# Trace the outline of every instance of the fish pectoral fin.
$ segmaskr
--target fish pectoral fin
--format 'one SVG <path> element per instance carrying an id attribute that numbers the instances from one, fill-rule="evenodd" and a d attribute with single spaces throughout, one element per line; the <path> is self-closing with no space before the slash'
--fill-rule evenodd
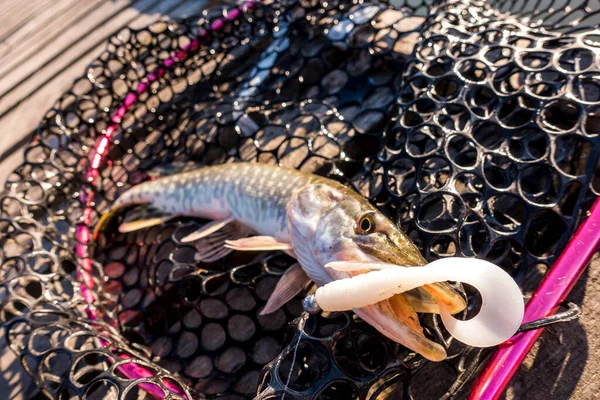
<path id="1" fill-rule="evenodd" d="M 310 280 L 298 262 L 295 264 L 288 268 L 277 283 L 275 288 L 268 300 L 266 305 L 260 313 L 262 315 L 273 313 L 301 292 Z"/>
<path id="2" fill-rule="evenodd" d="M 225 247 L 235 250 L 242 251 L 273 251 L 277 250 L 288 251 L 293 251 L 293 246 L 289 243 L 283 242 L 271 236 L 254 236 L 235 240 L 227 240 L 225 243 Z"/>
<path id="3" fill-rule="evenodd" d="M 178 216 L 174 214 L 172 215 L 167 215 L 145 219 L 136 220 L 122 223 L 118 228 L 119 232 L 123 233 L 127 233 L 151 227 L 162 224 Z"/>
<path id="4" fill-rule="evenodd" d="M 213 233 L 220 230 L 227 225 L 235 221 L 233 217 L 230 217 L 223 220 L 215 220 L 208 223 L 202 226 L 197 230 L 188 235 L 181 239 L 181 243 L 186 243 L 201 239 L 212 234 Z"/>

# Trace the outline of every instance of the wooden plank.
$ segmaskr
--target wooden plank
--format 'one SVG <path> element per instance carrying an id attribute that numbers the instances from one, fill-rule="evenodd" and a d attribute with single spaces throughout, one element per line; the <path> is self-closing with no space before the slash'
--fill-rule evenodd
<path id="1" fill-rule="evenodd" d="M 42 0 L 32 1 L 22 0 L 18 2 L 8 2 L 6 9 L 0 12 L 0 40 L 3 40 L 10 36 L 15 30 L 29 19 L 35 16 L 39 12 L 44 9 L 52 6 L 53 0 Z"/>
<path id="2" fill-rule="evenodd" d="M 61 34 L 78 20 L 90 13 L 102 3 L 110 0 L 85 1 L 75 0 L 59 0 L 53 6 L 42 11 L 22 25 L 5 40 L 0 42 L 0 76 L 8 75 L 35 57 L 45 47 L 50 46 Z"/>
<path id="3" fill-rule="evenodd" d="M 139 9 L 129 8 L 119 15 L 115 16 L 116 22 L 108 21 L 112 30 L 103 31 L 104 38 L 94 37 L 97 41 L 89 41 L 91 48 L 83 49 L 84 54 L 76 54 L 70 63 L 52 63 L 41 70 L 48 76 L 48 71 L 52 72 L 52 68 L 63 68 L 54 71 L 47 83 L 41 86 L 39 90 L 30 95 L 6 117 L 0 120 L 0 156 L 8 139 L 12 140 L 17 135 L 26 136 L 40 121 L 47 110 L 61 94 L 71 86 L 73 80 L 83 74 L 87 65 L 97 57 L 105 48 L 105 37 L 110 35 L 127 25 L 137 28 L 143 27 L 161 18 L 168 12 L 170 17 L 180 17 L 200 11 L 206 3 L 195 0 L 162 0 L 158 2 L 141 2 L 135 4 Z M 0 392 L 4 398 L 12 400 L 22 400 L 34 397 L 37 390 L 31 379 L 22 369 L 16 355 L 8 349 L 4 340 L 0 336 Z M 7 158 L 0 164 L 0 182 L 4 182 L 14 168 L 22 162 L 23 158 L 22 148 L 9 154 Z M 55 26 L 63 26 L 65 15 L 46 13 L 36 21 L 44 21 L 45 16 L 54 15 L 58 20 Z M 4 2 L 0 2 L 0 12 L 3 16 L 7 10 L 12 9 Z M 20 5 L 25 2 L 12 1 L 9 5 Z M 55 45 L 49 40 L 48 45 Z M 32 79 L 37 80 L 37 73 Z M 124 13 L 126 18 L 121 17 Z"/>
<path id="4" fill-rule="evenodd" d="M 202 10 L 203 6 L 200 2 L 191 0 L 144 0 L 136 3 L 136 8 L 127 8 L 101 28 L 95 31 L 93 38 L 87 37 L 75 48 L 62 54 L 38 72 L 33 79 L 25 82 L 13 96 L 8 96 L 0 100 L 0 109 L 7 107 L 7 98 L 17 103 L 0 120 L 0 161 L 21 146 L 27 142 L 29 135 L 39 123 L 42 116 L 53 104 L 58 97 L 71 86 L 72 81 L 83 74 L 87 65 L 101 54 L 105 47 L 105 39 L 98 43 L 94 39 L 100 32 L 107 37 L 117 32 L 125 25 L 135 28 L 141 28 L 160 18 L 162 14 L 168 12 L 170 16 L 178 17 Z M 26 93 L 24 98 L 22 92 Z"/>
<path id="5" fill-rule="evenodd" d="M 4 184 L 6 180 L 17 167 L 23 163 L 24 159 L 24 152 L 20 149 L 7 155 L 6 159 L 0 163 L 0 192 L 4 191 Z M 2 393 L 1 389 L 0 393 Z"/>
<path id="6" fill-rule="evenodd" d="M 26 62 L 11 71 L 11 73 L 0 76 L 0 115 L 6 111 L 6 103 L 11 104 L 11 100 L 5 100 L 6 96 L 36 75 L 44 68 L 55 62 L 57 58 L 64 60 L 72 57 L 83 48 L 89 48 L 91 40 L 95 43 L 103 39 L 108 35 L 101 30 L 106 26 L 112 26 L 111 22 L 119 19 L 114 17 L 118 14 L 125 14 L 127 10 L 134 13 L 136 9 L 125 10 L 133 2 L 129 0 L 117 0 L 102 3 L 94 12 L 88 14 L 71 26 L 63 28 L 64 30 L 54 41 L 52 46 L 45 46 Z"/>
<path id="7" fill-rule="evenodd" d="M 41 63 L 47 62 L 60 53 L 63 48 L 67 48 L 73 45 L 66 42 L 64 35 L 65 31 L 77 30 L 78 26 L 88 28 L 85 24 L 81 24 L 77 22 L 87 19 L 93 20 L 100 17 L 103 10 L 99 10 L 100 6 L 107 10 L 111 11 L 114 4 L 102 5 L 102 3 L 113 3 L 113 0 L 59 0 L 54 6 L 43 11 L 25 24 L 5 41 L 0 43 L 0 82 L 9 87 L 17 82 L 33 70 Z M 199 4 L 189 1 L 189 9 L 197 9 Z M 50 57 L 45 57 L 41 52 L 46 49 L 50 50 Z M 168 10 L 173 18 L 176 10 Z M 62 47 L 53 43 L 66 43 Z M 4 92 L 0 84 L 0 97 Z M 179 16 L 187 13 L 178 12 Z M 126 0 L 130 2 L 134 0 Z"/>

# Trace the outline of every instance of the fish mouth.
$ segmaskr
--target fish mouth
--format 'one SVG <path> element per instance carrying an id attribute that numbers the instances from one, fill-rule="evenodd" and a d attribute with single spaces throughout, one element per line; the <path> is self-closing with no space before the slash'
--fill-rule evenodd
<path id="1" fill-rule="evenodd" d="M 397 294 L 383 301 L 353 310 L 357 315 L 387 337 L 396 342 L 432 361 L 443 361 L 446 357 L 446 351 L 443 346 L 427 338 L 420 323 L 418 313 L 429 313 L 440 314 L 440 303 L 453 315 L 466 309 L 467 304 L 464 298 L 453 288 L 448 283 L 440 282 L 419 287 L 403 293 Z M 359 275 L 369 271 L 356 271 L 350 272 L 350 276 Z"/>
<path id="2" fill-rule="evenodd" d="M 379 331 L 389 338 L 420 354 L 425 358 L 432 361 L 443 361 L 446 357 L 446 352 L 443 346 L 429 339 L 425 335 L 417 313 L 440 313 L 439 307 L 440 303 L 453 314 L 463 311 L 468 306 L 462 296 L 446 283 L 435 283 L 422 286 L 401 294 L 397 294 L 386 300 L 354 311 L 361 317 L 366 320 Z"/>
<path id="3" fill-rule="evenodd" d="M 394 341 L 419 354 L 430 361 L 438 362 L 444 360 L 447 356 L 445 348 L 441 345 L 425 337 L 423 330 L 419 322 L 418 316 L 404 294 L 396 295 L 389 299 L 369 306 L 353 310 L 359 317 L 372 326 L 385 336 Z"/>
<path id="4" fill-rule="evenodd" d="M 384 234 L 379 234 L 376 241 L 362 238 L 353 238 L 353 242 L 363 254 L 367 258 L 377 261 L 407 267 L 421 267 L 427 265 L 427 262 L 412 241 L 405 235 L 390 229 Z M 422 290 L 410 297 L 414 298 L 417 297 L 421 302 L 426 303 L 431 311 L 420 311 L 425 312 L 439 313 L 438 303 L 441 303 L 451 314 L 455 314 L 465 309 L 467 305 L 463 297 L 447 283 L 441 282 L 422 286 Z"/>
<path id="5" fill-rule="evenodd" d="M 444 347 L 426 338 L 419 320 L 417 313 L 440 313 L 440 303 L 451 314 L 456 314 L 464 310 L 467 304 L 462 295 L 446 282 L 439 282 L 422 286 L 404 293 L 395 295 L 388 300 L 354 311 L 362 318 L 368 322 L 386 336 L 412 350 L 433 361 L 439 361 L 446 358 L 446 353 Z M 417 268 L 425 266 L 427 262 L 413 242 L 405 235 L 395 230 L 393 225 L 389 222 L 390 228 L 370 237 L 357 237 L 352 240 L 362 254 L 360 258 L 370 258 L 372 261 Z M 369 271 L 359 271 L 364 274 Z"/>
<path id="6" fill-rule="evenodd" d="M 451 314 L 459 313 L 467 307 L 466 299 L 447 282 L 439 282 L 421 286 L 404 293 L 397 294 L 386 300 L 367 307 L 354 310 L 356 314 L 387 337 L 418 353 L 428 360 L 439 361 L 446 359 L 446 352 L 443 346 L 429 339 L 425 335 L 417 313 L 429 313 L 440 314 L 440 304 Z M 358 244 L 358 248 L 364 252 L 361 258 L 369 258 L 373 261 L 418 268 L 425 266 L 427 262 L 413 244 L 404 252 L 399 254 L 393 251 L 374 251 Z M 357 271 L 351 275 L 369 272 L 367 271 Z"/>

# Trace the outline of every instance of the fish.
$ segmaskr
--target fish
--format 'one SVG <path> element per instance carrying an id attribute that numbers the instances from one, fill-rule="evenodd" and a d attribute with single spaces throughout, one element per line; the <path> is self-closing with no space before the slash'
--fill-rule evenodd
<path id="1" fill-rule="evenodd" d="M 283 273 L 261 313 L 266 314 L 274 312 L 305 289 L 312 282 L 320 288 L 330 282 L 370 272 L 367 270 L 349 270 L 326 268 L 327 264 L 339 262 L 385 263 L 408 267 L 421 267 L 428 264 L 415 244 L 399 227 L 356 191 L 332 179 L 309 173 L 268 164 L 237 162 L 199 168 L 164 176 L 133 186 L 118 197 L 110 211 L 97 224 L 94 236 L 102 229 L 107 217 L 126 207 L 147 204 L 164 214 L 146 219 L 125 222 L 118 227 L 120 232 L 129 232 L 161 224 L 173 218 L 190 217 L 206 219 L 211 221 L 183 238 L 182 242 L 198 241 L 219 235 L 220 240 L 211 240 L 212 246 L 205 246 L 207 254 L 223 256 L 231 251 L 283 251 L 298 261 Z M 462 295 L 445 281 L 426 285 L 369 306 L 353 309 L 355 314 L 385 336 L 432 361 L 440 361 L 446 358 L 445 347 L 426 337 L 417 313 L 440 313 L 439 302 L 453 315 L 462 311 L 468 306 Z M 222 232 L 246 232 L 243 238 Z"/>

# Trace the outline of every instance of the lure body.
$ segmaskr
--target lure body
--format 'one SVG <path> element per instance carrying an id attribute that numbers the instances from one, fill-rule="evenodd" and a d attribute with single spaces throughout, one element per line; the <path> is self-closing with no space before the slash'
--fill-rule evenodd
<path id="1" fill-rule="evenodd" d="M 282 250 L 296 258 L 299 263 L 297 267 L 289 269 L 281 278 L 263 313 L 273 312 L 301 291 L 310 278 L 319 287 L 335 280 L 350 278 L 369 271 L 325 268 L 328 263 L 343 261 L 360 262 L 381 262 L 405 266 L 425 266 L 426 262 L 412 241 L 392 222 L 361 196 L 349 188 L 333 180 L 315 175 L 264 164 L 252 163 L 234 163 L 205 167 L 145 182 L 126 191 L 115 203 L 114 209 L 137 204 L 149 204 L 173 217 L 199 217 L 214 221 L 183 240 L 204 240 L 233 222 L 259 235 L 227 241 L 223 245 L 227 249 L 251 251 Z M 439 312 L 438 302 L 454 313 L 466 308 L 465 300 L 446 283 L 434 283 L 353 311 L 383 334 L 430 359 L 437 361 L 444 359 L 446 354 L 442 346 L 426 338 L 416 312 Z M 129 231 L 159 223 L 166 219 L 155 219 L 151 221 L 138 221 L 120 226 L 120 231 Z M 221 256 L 227 253 L 216 252 Z"/>

